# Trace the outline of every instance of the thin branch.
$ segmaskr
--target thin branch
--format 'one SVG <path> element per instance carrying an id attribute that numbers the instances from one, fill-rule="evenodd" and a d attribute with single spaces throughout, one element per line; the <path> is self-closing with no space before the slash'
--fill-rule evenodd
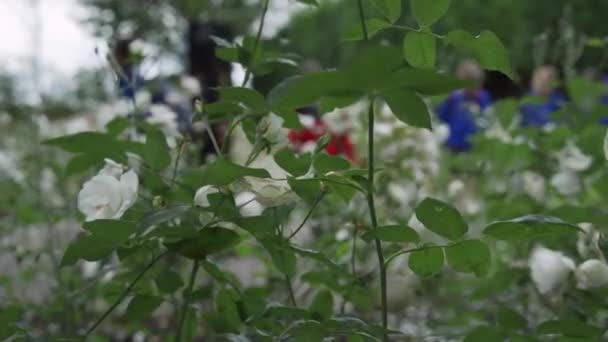
<path id="1" fill-rule="evenodd" d="M 292 285 L 290 276 L 286 273 L 285 274 L 285 280 L 286 286 L 288 290 L 289 295 L 291 302 L 294 307 L 297 307 L 297 303 Z"/>
<path id="2" fill-rule="evenodd" d="M 303 228 L 306 223 L 311 216 L 314 211 L 325 195 L 327 193 L 323 190 L 317 197 L 314 202 L 304 219 L 298 227 L 298 228 L 291 233 L 287 240 L 289 241 L 290 240 L 297 235 L 299 231 Z"/>
<path id="3" fill-rule="evenodd" d="M 86 332 L 83 336 L 82 340 L 85 341 L 94 330 L 101 324 L 126 297 L 131 291 L 137 283 L 145 274 L 149 270 L 167 253 L 165 252 L 154 258 L 136 277 L 121 294 L 111 307 L 107 309 L 104 313 Z"/>
<path id="4" fill-rule="evenodd" d="M 187 288 L 184 294 L 184 301 L 179 323 L 177 327 L 175 338 L 175 342 L 180 342 L 182 339 L 182 333 L 184 324 L 188 313 L 188 309 L 192 296 L 193 289 L 197 273 L 200 265 L 198 260 L 194 260 L 193 266 L 190 275 L 189 283 Z"/>

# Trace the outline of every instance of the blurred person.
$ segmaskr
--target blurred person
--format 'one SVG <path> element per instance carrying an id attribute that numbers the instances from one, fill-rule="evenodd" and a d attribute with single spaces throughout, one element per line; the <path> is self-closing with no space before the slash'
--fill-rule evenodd
<path id="1" fill-rule="evenodd" d="M 300 153 L 310 152 L 315 148 L 318 140 L 325 135 L 329 134 L 330 140 L 325 150 L 328 155 L 337 156 L 342 156 L 351 161 L 355 161 L 355 156 L 354 145 L 350 138 L 348 125 L 343 122 L 349 120 L 348 115 L 342 109 L 338 109 L 326 115 L 336 116 L 328 120 L 324 120 L 319 113 L 317 107 L 307 107 L 296 110 L 299 116 L 303 129 L 290 131 L 288 137 L 290 142 L 296 151 Z"/>
<path id="2" fill-rule="evenodd" d="M 530 90 L 529 95 L 541 98 L 544 102 L 537 104 L 525 104 L 520 109 L 522 116 L 521 125 L 525 127 L 536 127 L 540 128 L 545 127 L 553 122 L 551 117 L 553 113 L 559 110 L 566 101 L 564 94 L 557 88 L 557 83 L 559 79 L 558 73 L 555 67 L 551 66 L 540 66 L 533 73 L 530 83 Z"/>
<path id="3" fill-rule="evenodd" d="M 215 22 L 203 22 L 197 19 L 190 19 L 184 39 L 187 50 L 186 58 L 184 62 L 185 73 L 156 79 L 144 79 L 140 69 L 142 56 L 133 48 L 134 38 L 122 38 L 118 39 L 113 50 L 113 64 L 118 77 L 118 87 L 120 96 L 136 103 L 138 107 L 136 111 L 142 119 L 155 123 L 160 123 L 170 127 L 174 135 L 186 135 L 201 143 L 200 158 L 203 162 L 216 153 L 208 131 L 204 126 L 193 124 L 194 104 L 197 99 L 209 104 L 219 100 L 216 88 L 231 86 L 231 64 L 216 57 L 215 52 L 216 44 L 214 36 L 230 41 L 234 38 L 229 26 Z M 222 141 L 226 127 L 225 122 L 211 123 L 211 131 L 220 147 L 226 142 Z M 141 98 L 147 98 L 142 103 Z"/>
<path id="4" fill-rule="evenodd" d="M 462 80 L 475 82 L 478 86 L 474 88 L 455 91 L 438 107 L 437 112 L 440 120 L 449 126 L 449 135 L 445 143 L 446 147 L 454 152 L 460 152 L 469 151 L 472 147 L 470 137 L 478 131 L 483 125 L 484 120 L 483 113 L 488 109 L 491 104 L 491 98 L 489 94 L 482 86 L 485 79 L 485 74 L 483 70 L 477 62 L 472 60 L 464 60 L 458 66 L 456 70 L 456 77 Z"/>
<path id="5" fill-rule="evenodd" d="M 120 95 L 133 100 L 137 91 L 143 86 L 144 82 L 139 70 L 139 65 L 136 61 L 136 57 L 131 48 L 133 41 L 131 38 L 120 38 L 116 40 L 113 50 L 113 55 L 117 70 L 116 70 L 118 78 L 118 87 Z"/>
<path id="6" fill-rule="evenodd" d="M 326 152 L 330 155 L 335 156 L 343 156 L 351 162 L 355 160 L 355 156 L 354 145 L 350 138 L 350 118 L 346 109 L 335 109 L 332 113 L 327 113 L 322 117 L 317 105 L 313 105 L 302 108 L 296 109 L 303 129 L 290 131 L 288 136 L 291 144 L 297 152 L 302 153 L 313 151 L 318 140 L 326 134 L 330 134 L 330 141 L 326 148 Z M 317 72 L 321 70 L 321 66 L 315 60 L 308 60 L 303 63 L 301 69 L 304 74 Z"/>

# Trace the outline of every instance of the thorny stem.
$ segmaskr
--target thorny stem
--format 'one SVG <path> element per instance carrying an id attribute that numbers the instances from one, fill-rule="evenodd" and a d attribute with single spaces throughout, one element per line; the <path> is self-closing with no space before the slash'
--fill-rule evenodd
<path id="1" fill-rule="evenodd" d="M 82 341 L 86 341 L 90 334 L 101 324 L 126 297 L 131 291 L 137 283 L 145 274 L 149 270 L 167 253 L 163 253 L 156 257 L 144 268 L 121 294 L 111 307 L 107 309 L 104 313 L 86 332 L 83 336 Z"/>
<path id="2" fill-rule="evenodd" d="M 197 273 L 200 265 L 199 260 L 195 260 L 191 272 L 188 287 L 184 295 L 184 301 L 182 311 L 180 317 L 179 323 L 177 327 L 175 338 L 175 342 L 180 342 L 182 338 L 182 334 L 183 328 L 192 296 L 193 289 Z"/>
<path id="3" fill-rule="evenodd" d="M 374 98 L 371 97 L 368 113 L 368 178 L 367 199 L 372 227 L 374 229 L 378 227 L 374 198 L 374 110 Z M 387 286 L 387 281 L 385 264 L 381 241 L 376 238 L 375 243 L 376 250 L 380 272 L 381 298 L 382 315 L 383 337 L 383 342 L 388 342 L 388 336 L 387 332 L 388 326 Z M 358 6 L 361 25 L 365 40 L 368 41 L 369 39 L 368 31 L 365 22 L 365 17 L 363 7 L 362 0 L 358 0 Z"/>

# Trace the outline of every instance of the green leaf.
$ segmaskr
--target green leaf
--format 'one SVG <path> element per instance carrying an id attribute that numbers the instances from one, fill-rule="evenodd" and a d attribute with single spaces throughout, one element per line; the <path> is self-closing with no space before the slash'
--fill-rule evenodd
<path id="1" fill-rule="evenodd" d="M 303 179 L 289 178 L 288 183 L 290 187 L 296 194 L 310 205 L 314 203 L 320 195 L 322 191 L 321 184 L 320 180 L 312 179 Z"/>
<path id="2" fill-rule="evenodd" d="M 179 242 L 166 244 L 168 249 L 185 257 L 190 259 L 197 260 L 205 259 L 207 255 L 209 255 L 220 252 L 236 245 L 240 242 L 240 237 L 234 230 L 218 227 L 207 227 L 199 231 L 196 238 L 185 239 Z"/>
<path id="3" fill-rule="evenodd" d="M 62 258 L 61 266 L 67 266 L 74 265 L 80 258 L 88 261 L 98 261 L 104 259 L 112 253 L 117 246 L 113 244 L 106 243 L 102 240 L 96 238 L 92 235 L 85 236 L 72 241 L 68 246 Z"/>
<path id="4" fill-rule="evenodd" d="M 399 120 L 409 125 L 417 127 L 431 129 L 431 116 L 428 107 L 419 95 L 411 91 L 404 89 L 392 89 L 381 94 L 393 113 Z"/>
<path id="5" fill-rule="evenodd" d="M 311 163 L 311 154 L 309 153 L 298 155 L 289 149 L 286 148 L 274 154 L 274 160 L 280 167 L 288 172 L 293 176 L 297 177 L 302 176 L 307 173 L 310 167 Z"/>
<path id="6" fill-rule="evenodd" d="M 443 237 L 453 240 L 459 239 L 465 235 L 468 229 L 467 225 L 458 211 L 448 204 L 432 198 L 427 198 L 422 202 L 421 202 L 415 210 L 415 213 L 418 220 L 424 224 L 426 228 Z"/>
<path id="7" fill-rule="evenodd" d="M 85 154 L 80 154 L 74 156 L 68 163 L 65 168 L 65 174 L 68 176 L 74 175 L 85 171 L 92 167 L 97 165 L 101 159 L 97 156 Z"/>
<path id="8" fill-rule="evenodd" d="M 215 264 L 207 260 L 203 260 L 201 264 L 207 273 L 217 281 L 223 283 L 228 284 L 236 289 L 240 288 L 237 278 L 233 275 L 229 273 L 223 271 Z"/>
<path id="9" fill-rule="evenodd" d="M 420 68 L 433 69 L 436 63 L 437 40 L 431 33 L 417 32 L 410 32 L 405 35 L 403 45 L 405 60 L 412 66 L 416 68 Z"/>
<path id="10" fill-rule="evenodd" d="M 171 162 L 171 157 L 169 148 L 167 144 L 165 135 L 161 130 L 155 127 L 146 127 L 146 139 L 145 146 L 140 153 L 146 162 L 156 170 L 162 170 L 168 166 Z"/>
<path id="11" fill-rule="evenodd" d="M 267 106 L 266 101 L 263 95 L 253 89 L 241 87 L 222 87 L 215 89 L 219 92 L 220 102 L 228 102 L 237 104 L 243 106 L 252 110 L 260 112 L 266 110 Z"/>
<path id="12" fill-rule="evenodd" d="M 295 0 L 298 2 L 317 7 L 319 7 L 319 5 L 318 0 Z"/>
<path id="13" fill-rule="evenodd" d="M 373 238 L 376 238 L 382 241 L 391 242 L 407 242 L 418 243 L 420 240 L 418 233 L 413 229 L 407 226 L 401 225 L 392 225 L 390 226 L 382 226 L 368 231 L 361 237 L 364 239 L 369 241 Z"/>
<path id="14" fill-rule="evenodd" d="M 91 221 L 83 223 L 83 228 L 92 233 L 95 238 L 95 240 L 109 244 L 119 245 L 127 241 L 130 236 L 135 232 L 137 227 L 134 222 L 118 220 L 101 219 L 99 220 Z"/>
<path id="15" fill-rule="evenodd" d="M 156 285 L 161 292 L 167 294 L 172 294 L 176 292 L 180 288 L 184 285 L 180 275 L 174 271 L 168 270 L 163 270 L 155 279 Z"/>
<path id="16" fill-rule="evenodd" d="M 565 222 L 557 218 L 539 215 L 527 215 L 510 220 L 494 222 L 485 228 L 483 232 L 486 235 L 499 240 L 510 241 L 521 241 L 534 239 L 544 237 L 556 236 L 570 234 L 574 235 L 580 230 L 577 226 Z"/>
<path id="17" fill-rule="evenodd" d="M 315 318 L 326 319 L 330 318 L 333 314 L 333 308 L 334 304 L 333 297 L 331 292 L 327 290 L 321 290 L 315 297 L 309 308 L 309 309 L 313 314 Z"/>
<path id="18" fill-rule="evenodd" d="M 507 50 L 501 41 L 493 32 L 487 31 L 483 31 L 480 35 L 476 37 L 465 31 L 457 30 L 447 34 L 445 41 L 449 44 L 469 55 L 473 56 L 479 62 L 481 66 L 487 69 L 499 71 L 513 79 L 513 74 Z"/>
<path id="19" fill-rule="evenodd" d="M 295 109 L 291 108 L 274 108 L 273 111 L 276 115 L 280 116 L 284 121 L 284 127 L 287 128 L 297 130 L 304 129 L 300 121 L 298 114 Z"/>
<path id="20" fill-rule="evenodd" d="M 376 7 L 387 20 L 393 23 L 399 19 L 401 15 L 402 11 L 402 0 L 371 0 L 372 4 Z"/>
<path id="21" fill-rule="evenodd" d="M 333 111 L 337 108 L 343 108 L 348 106 L 352 104 L 358 100 L 359 96 L 351 96 L 345 95 L 343 96 L 327 96 L 321 99 L 319 106 L 319 112 L 324 114 L 329 113 Z"/>
<path id="22" fill-rule="evenodd" d="M 302 257 L 308 258 L 319 262 L 325 265 L 335 274 L 339 274 L 343 276 L 347 276 L 351 274 L 346 272 L 335 263 L 322 253 L 318 251 L 307 249 L 302 248 L 292 245 L 289 246 L 294 252 Z"/>
<path id="23" fill-rule="evenodd" d="M 369 92 L 395 86 L 391 78 L 395 72 L 403 63 L 402 53 L 397 49 L 390 47 L 377 47 L 362 50 L 357 54 L 355 59 L 344 68 L 336 71 L 326 71 L 288 78 L 269 92 L 267 100 L 272 109 L 277 108 L 300 108 L 314 103 L 325 96 L 360 97 Z"/>
<path id="24" fill-rule="evenodd" d="M 503 333 L 493 328 L 486 326 L 482 326 L 475 329 L 465 337 L 464 342 L 478 342 L 499 341 L 503 341 L 505 337 Z"/>
<path id="25" fill-rule="evenodd" d="M 523 330 L 526 328 L 527 324 L 526 320 L 520 315 L 512 309 L 505 307 L 503 307 L 498 310 L 497 317 L 498 324 L 506 331 L 514 331 Z"/>
<path id="26" fill-rule="evenodd" d="M 135 232 L 137 226 L 133 222 L 116 220 L 110 220 L 102 219 L 83 223 L 83 228 L 89 231 L 92 235 L 83 236 L 73 241 L 68 245 L 61 262 L 61 266 L 67 266 L 75 264 L 80 258 L 89 261 L 96 261 L 104 259 L 112 253 L 115 249 L 128 240 L 131 235 Z"/>
<path id="27" fill-rule="evenodd" d="M 335 156 L 331 156 L 325 153 L 319 153 L 315 155 L 313 163 L 314 169 L 316 174 L 323 175 L 333 171 L 344 171 L 350 169 L 351 165 L 347 160 L 341 157 Z"/>
<path id="28" fill-rule="evenodd" d="M 296 342 L 322 342 L 324 338 L 324 332 L 319 322 L 310 320 L 305 321 L 298 321 L 292 325 L 289 330 L 289 334 L 294 338 Z"/>
<path id="29" fill-rule="evenodd" d="M 163 302 L 162 298 L 154 296 L 148 295 L 135 295 L 129 303 L 126 312 L 125 317 L 130 321 L 140 321 L 145 318 L 151 315 Z"/>
<path id="30" fill-rule="evenodd" d="M 477 277 L 486 275 L 491 265 L 491 255 L 488 246 L 483 242 L 479 240 L 467 240 L 448 246 L 445 250 L 449 265 L 457 271 L 468 273 L 474 273 Z"/>
<path id="31" fill-rule="evenodd" d="M 222 60 L 230 62 L 239 62 L 239 48 L 237 47 L 216 47 L 215 52 L 215 56 Z"/>
<path id="32" fill-rule="evenodd" d="M 428 69 L 406 68 L 402 68 L 392 73 L 389 77 L 388 83 L 392 85 L 392 88 L 399 88 L 403 87 L 425 95 L 437 95 L 446 94 L 459 89 L 476 87 L 475 82 L 460 80 L 450 75 L 443 73 L 438 73 L 433 70 Z"/>
<path id="33" fill-rule="evenodd" d="M 125 144 L 108 134 L 97 132 L 83 132 L 72 135 L 64 136 L 44 141 L 43 144 L 60 148 L 68 152 L 75 153 L 84 154 L 98 157 L 101 161 L 104 158 L 110 158 L 118 162 L 126 162 L 125 148 Z"/>
<path id="34" fill-rule="evenodd" d="M 236 302 L 239 299 L 235 293 L 231 290 L 225 289 L 221 289 L 217 295 L 215 301 L 217 312 L 221 314 L 222 318 L 233 330 L 237 330 L 241 323 L 238 307 Z"/>
<path id="35" fill-rule="evenodd" d="M 368 37 L 371 38 L 384 29 L 392 27 L 390 23 L 382 19 L 372 18 L 365 21 Z M 364 39 L 364 34 L 363 29 L 360 23 L 356 22 L 357 23 L 353 23 L 353 27 L 349 30 L 343 38 L 344 41 L 356 41 Z"/>
<path id="36" fill-rule="evenodd" d="M 185 216 L 189 213 L 192 208 L 192 205 L 178 205 L 174 206 L 161 209 L 146 213 L 139 223 L 138 229 L 142 231 L 150 227 L 160 225 L 181 218 Z"/>
<path id="37" fill-rule="evenodd" d="M 270 174 L 266 170 L 262 169 L 250 168 L 235 164 L 223 158 L 219 158 L 205 168 L 201 177 L 202 181 L 210 185 L 221 186 L 230 184 L 239 179 L 246 176 L 261 178 L 270 178 Z"/>
<path id="38" fill-rule="evenodd" d="M 283 319 L 291 321 L 309 319 L 311 315 L 309 311 L 301 308 L 270 305 L 272 306 L 267 307 L 264 312 L 263 316 L 275 319 Z"/>
<path id="39" fill-rule="evenodd" d="M 423 249 L 418 251 L 412 252 L 409 257 L 408 264 L 411 270 L 421 277 L 429 277 L 441 271 L 444 265 L 444 253 L 442 247 L 428 246 Z"/>
<path id="40" fill-rule="evenodd" d="M 411 0 L 411 4 L 412 10 L 418 22 L 422 26 L 430 26 L 436 22 L 445 15 L 449 8 L 451 0 Z"/>
<path id="41" fill-rule="evenodd" d="M 264 248 L 268 251 L 275 266 L 281 273 L 291 276 L 294 276 L 296 272 L 296 266 L 297 260 L 293 250 L 285 240 L 279 240 L 275 238 L 263 240 L 262 243 Z"/>
<path id="42" fill-rule="evenodd" d="M 288 78 L 275 87 L 268 93 L 267 100 L 272 109 L 277 108 L 301 108 L 316 102 L 320 97 L 331 95 L 338 95 L 347 93 L 352 92 L 352 88 L 344 74 L 337 71 L 324 71 L 305 75 Z"/>
<path id="43" fill-rule="evenodd" d="M 599 337 L 603 330 L 599 328 L 578 320 L 572 319 L 562 319 L 558 320 L 547 321 L 541 324 L 537 328 L 537 334 L 560 334 L 569 337 L 583 337 L 588 338 Z"/>

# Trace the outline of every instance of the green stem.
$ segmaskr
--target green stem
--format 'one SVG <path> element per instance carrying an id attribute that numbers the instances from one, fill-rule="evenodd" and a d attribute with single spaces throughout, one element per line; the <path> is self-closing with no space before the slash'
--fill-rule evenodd
<path id="1" fill-rule="evenodd" d="M 370 107 L 368 115 L 368 148 L 369 146 L 368 154 L 369 158 L 368 165 L 368 183 L 367 200 L 370 213 L 372 228 L 374 229 L 378 227 L 374 198 L 374 138 L 373 134 L 374 128 L 374 99 L 372 98 L 370 103 Z M 384 329 L 385 329 L 383 337 L 384 341 L 388 341 L 388 336 L 386 332 L 388 328 L 388 317 L 387 294 L 387 280 L 385 264 L 381 241 L 378 238 L 374 239 L 377 256 L 380 269 L 381 300 L 382 312 L 382 324 Z"/>
<path id="2" fill-rule="evenodd" d="M 126 297 L 131 291 L 137 283 L 145 274 L 149 270 L 167 253 L 163 253 L 153 259 L 136 277 L 121 294 L 118 299 L 114 302 L 112 306 L 106 310 L 102 316 L 87 330 L 82 339 L 84 342 L 88 338 L 91 333 L 101 324 Z"/>
<path id="3" fill-rule="evenodd" d="M 368 178 L 367 199 L 370 215 L 373 230 L 378 227 L 374 198 L 374 175 L 375 171 L 374 162 L 374 99 L 372 96 L 370 103 L 368 113 Z M 388 342 L 388 317 L 387 294 L 387 281 L 385 264 L 381 241 L 375 238 L 375 245 L 380 271 L 381 299 L 383 335 L 383 341 Z M 362 0 L 358 0 L 359 16 L 365 40 L 368 41 L 369 37 L 366 25 Z"/>
<path id="4" fill-rule="evenodd" d="M 365 23 L 364 11 L 363 7 L 362 0 L 358 0 L 358 6 L 359 14 L 361 25 L 363 32 L 364 38 L 366 41 L 370 39 L 369 38 L 367 27 Z"/>
<path id="5" fill-rule="evenodd" d="M 172 190 L 176 182 L 178 170 L 180 160 L 184 149 L 187 144 L 186 140 L 180 140 L 179 144 L 178 145 L 178 149 L 177 154 L 172 173 L 170 187 Z"/>
<path id="6" fill-rule="evenodd" d="M 301 223 L 296 230 L 293 231 L 287 239 L 288 241 L 298 234 L 299 231 L 303 228 L 305 224 L 311 216 L 313 212 L 326 194 L 323 190 L 317 197 L 314 202 L 304 219 Z"/>
<path id="7" fill-rule="evenodd" d="M 285 274 L 285 280 L 286 286 L 288 290 L 289 295 L 291 302 L 294 307 L 297 307 L 297 303 L 292 285 L 290 276 L 287 274 Z"/>
<path id="8" fill-rule="evenodd" d="M 264 2 L 260 22 L 254 43 L 252 54 L 252 58 L 251 62 L 253 65 L 257 51 L 263 30 L 266 16 L 269 6 L 270 0 L 263 0 Z M 252 65 L 249 65 L 246 72 L 245 77 L 241 85 L 241 88 L 245 86 L 249 80 L 252 73 L 251 69 Z"/>
<path id="9" fill-rule="evenodd" d="M 262 13 L 260 21 L 254 42 L 252 54 L 252 59 L 246 71 L 241 87 L 245 87 L 251 76 L 253 63 L 255 59 L 260 42 L 264 26 L 265 21 L 269 6 L 270 0 L 263 0 L 264 4 L 263 3 Z M 228 125 L 227 129 L 222 140 L 222 151 L 225 155 L 227 153 L 228 143 L 227 143 L 233 130 L 233 124 L 231 119 Z"/>
<path id="10" fill-rule="evenodd" d="M 176 342 L 180 342 L 182 338 L 182 334 L 183 328 L 187 315 L 191 299 L 196 276 L 200 265 L 199 260 L 195 260 L 191 272 L 188 286 L 184 295 L 184 301 L 182 310 L 176 332 L 175 339 Z"/>

